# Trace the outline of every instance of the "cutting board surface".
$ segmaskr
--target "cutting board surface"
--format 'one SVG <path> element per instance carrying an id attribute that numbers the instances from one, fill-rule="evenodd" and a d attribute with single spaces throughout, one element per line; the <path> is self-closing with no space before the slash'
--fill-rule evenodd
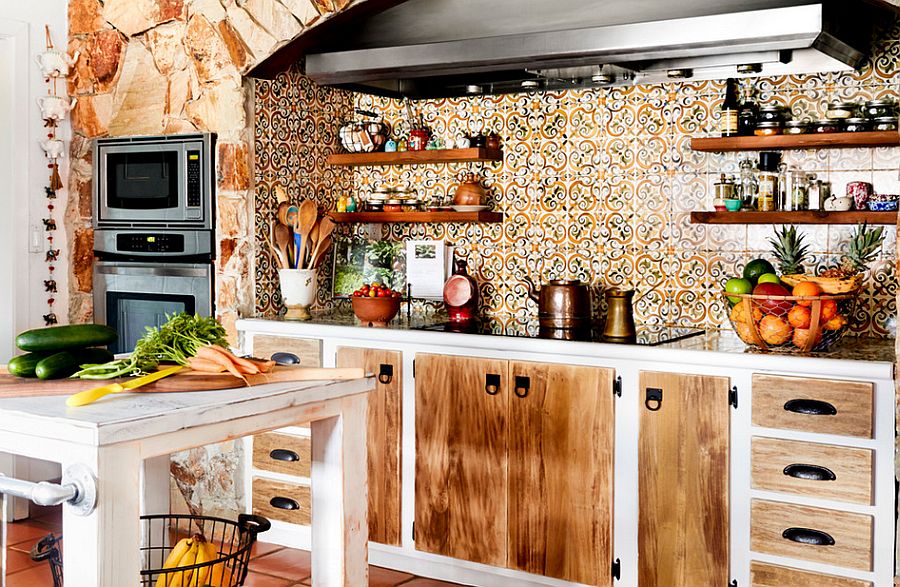
<path id="1" fill-rule="evenodd" d="M 29 378 L 21 378 L 3 372 L 0 376 L 0 398 L 37 396 L 68 395 L 115 382 L 122 383 L 130 379 L 102 380 L 57 379 L 45 381 Z M 229 374 L 212 374 L 185 370 L 134 390 L 134 392 L 171 392 L 204 391 L 245 387 L 245 382 Z M 363 369 L 327 369 L 292 366 L 276 366 L 268 373 L 247 376 L 247 384 L 258 385 L 269 383 L 311 380 L 352 379 L 364 377 Z"/>

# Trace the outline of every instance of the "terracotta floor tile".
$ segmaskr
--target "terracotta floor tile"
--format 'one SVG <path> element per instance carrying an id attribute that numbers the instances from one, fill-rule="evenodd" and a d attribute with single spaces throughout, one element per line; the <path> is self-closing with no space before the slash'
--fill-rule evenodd
<path id="1" fill-rule="evenodd" d="M 394 587 L 399 584 L 410 579 L 414 578 L 414 576 L 404 572 L 373 566 L 369 566 L 369 587 Z"/>
<path id="2" fill-rule="evenodd" d="M 27 570 L 12 574 L 7 576 L 7 587 L 52 587 L 53 583 L 52 576 L 49 565 L 45 564 L 44 565 L 33 567 Z"/>
<path id="3" fill-rule="evenodd" d="M 311 576 L 311 559 L 308 551 L 285 548 L 257 558 L 253 560 L 250 566 L 250 570 L 287 579 L 297 582 Z"/>
<path id="4" fill-rule="evenodd" d="M 255 558 L 257 557 L 266 555 L 282 549 L 283 547 L 279 545 L 265 543 L 257 541 L 254 544 L 251 551 L 251 558 Z"/>
<path id="5" fill-rule="evenodd" d="M 32 544 L 52 531 L 40 523 L 28 520 L 13 523 L 8 525 L 8 544 L 15 545 L 25 542 L 30 542 L 27 549 L 30 549 Z"/>
<path id="6" fill-rule="evenodd" d="M 243 587 L 286 587 L 295 585 L 293 580 L 275 577 L 251 571 L 249 572 Z"/>
<path id="7" fill-rule="evenodd" d="M 48 566 L 49 562 L 38 562 L 32 561 L 29 554 L 16 550 L 9 549 L 7 552 L 8 573 L 15 573 L 30 568 L 38 566 Z"/>

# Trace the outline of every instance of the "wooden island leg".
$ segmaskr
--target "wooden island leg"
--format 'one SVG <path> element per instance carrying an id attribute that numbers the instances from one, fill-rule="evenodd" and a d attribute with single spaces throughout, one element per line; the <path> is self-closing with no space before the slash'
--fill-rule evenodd
<path id="1" fill-rule="evenodd" d="M 367 507 L 367 467 L 366 428 L 368 395 L 360 394 L 336 400 L 340 402 L 340 415 L 312 422 L 312 459 L 311 482 L 312 506 L 311 518 L 312 546 L 312 584 L 316 587 L 360 587 L 368 584 L 367 548 L 368 538 Z"/>

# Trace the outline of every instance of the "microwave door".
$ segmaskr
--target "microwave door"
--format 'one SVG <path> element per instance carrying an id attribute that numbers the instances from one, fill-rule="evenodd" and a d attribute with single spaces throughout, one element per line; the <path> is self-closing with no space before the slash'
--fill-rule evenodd
<path id="1" fill-rule="evenodd" d="M 142 223 L 162 223 L 183 221 L 186 195 L 184 183 L 186 150 L 184 144 L 144 144 L 108 146 L 101 147 L 98 174 L 99 184 L 97 214 L 98 219 L 103 222 Z"/>

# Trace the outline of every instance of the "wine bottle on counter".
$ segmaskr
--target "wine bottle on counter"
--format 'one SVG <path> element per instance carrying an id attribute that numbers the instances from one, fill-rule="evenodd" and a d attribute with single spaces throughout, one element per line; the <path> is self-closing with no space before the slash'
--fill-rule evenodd
<path id="1" fill-rule="evenodd" d="M 737 136 L 738 132 L 739 106 L 737 95 L 737 86 L 735 78 L 728 78 L 726 82 L 726 91 L 724 101 L 721 107 L 721 115 L 719 121 L 719 129 L 721 137 L 726 137 Z"/>
<path id="2" fill-rule="evenodd" d="M 753 81 L 748 79 L 743 81 L 741 88 L 741 100 L 738 115 L 738 136 L 753 136 L 758 120 L 758 106 L 755 99 L 755 87 Z"/>

